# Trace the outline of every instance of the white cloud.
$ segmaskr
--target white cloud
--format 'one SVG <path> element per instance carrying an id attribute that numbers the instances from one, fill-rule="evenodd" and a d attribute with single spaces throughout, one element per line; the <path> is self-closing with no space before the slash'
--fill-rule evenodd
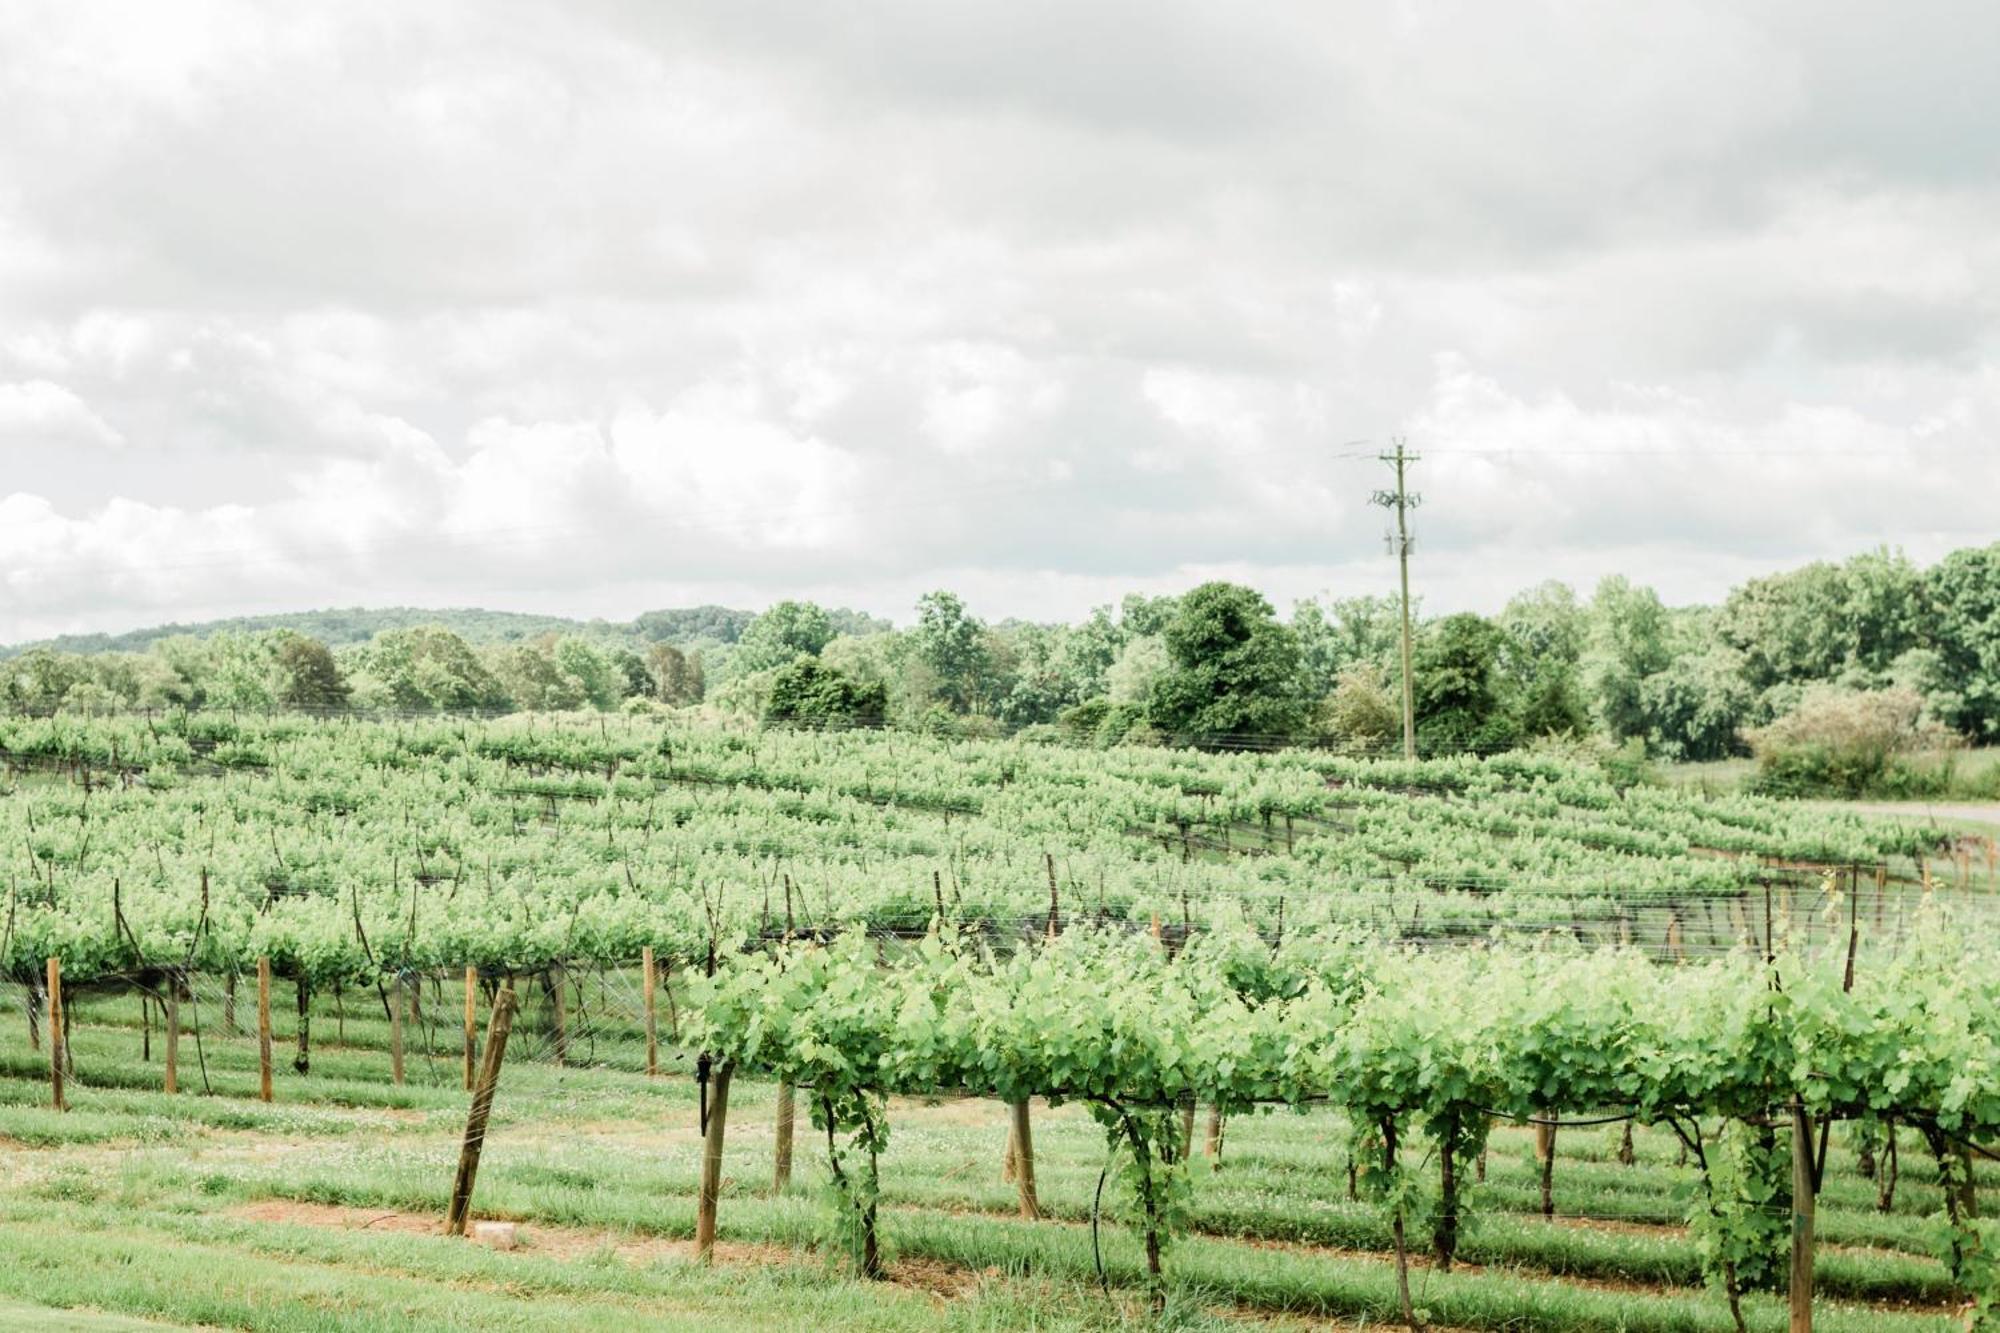
<path id="1" fill-rule="evenodd" d="M 710 0 L 319 5 L 41 0 L 0 10 L 0 546 L 0 637 L 329 601 L 479 602 L 618 615 L 677 600 L 826 595 L 901 614 L 916 590 L 956 581 L 986 614 L 1068 614 L 1113 594 L 1230 571 L 1283 597 L 1381 579 L 1374 447 L 1400 429 L 1424 455 L 1421 566 L 1429 606 L 1495 605 L 1516 585 L 1620 569 L 1692 598 L 1754 570 L 1896 541 L 1921 554 L 1988 539 L 2000 408 L 2000 85 L 1985 68 L 2000 12 L 1970 0 L 1852 15 L 1809 4 L 1652 6 L 1250 3 L 881 3 L 790 12 L 782 25 Z"/>
<path id="2" fill-rule="evenodd" d="M 51 381 L 39 379 L 16 383 L 0 383 L 0 445 L 89 445 L 114 446 L 123 443 L 122 437 L 74 392 Z"/>

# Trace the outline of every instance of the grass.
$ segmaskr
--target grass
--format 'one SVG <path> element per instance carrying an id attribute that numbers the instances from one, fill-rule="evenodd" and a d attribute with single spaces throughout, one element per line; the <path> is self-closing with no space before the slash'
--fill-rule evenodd
<path id="1" fill-rule="evenodd" d="M 1289 1318 L 1373 1327 L 1396 1316 L 1387 1226 L 1372 1205 L 1347 1199 L 1343 1127 L 1328 1114 L 1251 1116 L 1230 1124 L 1223 1168 L 1196 1178 L 1191 1233 L 1170 1249 L 1168 1309 L 1147 1313 L 1138 1245 L 1129 1226 L 1110 1218 L 1102 1235 L 1111 1299 L 1098 1290 L 1087 1219 L 1106 1147 L 1100 1130 L 1077 1109 L 1037 1110 L 1038 1187 L 1049 1221 L 1016 1220 L 1014 1187 L 999 1177 L 1005 1112 L 986 1103 L 897 1103 L 883 1174 L 886 1236 L 898 1281 L 860 1284 L 826 1256 L 821 1154 L 802 1117 L 797 1188 L 771 1195 L 771 1089 L 740 1083 L 733 1100 L 721 1221 L 724 1241 L 747 1249 L 711 1271 L 686 1262 L 699 1153 L 692 1081 L 638 1077 L 635 1034 L 615 1010 L 615 982 L 597 1017 L 597 1067 L 553 1066 L 531 1010 L 502 1082 L 476 1202 L 479 1215 L 525 1221 L 529 1247 L 504 1255 L 426 1232 L 442 1213 L 465 1106 L 452 1030 L 428 1060 L 413 1040 L 406 1086 L 388 1083 L 385 1022 L 350 999 L 344 1043 L 316 1045 L 309 1078 L 281 1066 L 275 1104 L 257 1102 L 254 1043 L 207 1034 L 208 1096 L 184 1041 L 181 1096 L 160 1093 L 158 1064 L 139 1060 L 138 1007 L 127 997 L 80 998 L 70 1113 L 48 1110 L 44 1066 L 16 1025 L 0 1056 L 0 1153 L 16 1185 L 0 1208 L 0 1300 L 193 1325 L 256 1329 L 820 1327 L 1087 1328 L 1118 1324 L 1201 1328 Z M 1562 1131 L 1555 1178 L 1560 1222 L 1543 1221 L 1529 1134 L 1498 1129 L 1455 1272 L 1416 1271 L 1418 1301 L 1436 1321 L 1462 1328 L 1704 1330 L 1730 1327 L 1722 1301 L 1702 1289 L 1694 1249 L 1678 1225 L 1692 1181 L 1668 1136 L 1640 1131 L 1635 1165 L 1616 1162 L 1617 1130 Z M 1951 1293 L 1938 1261 L 1935 1171 L 1909 1140 L 1895 1210 L 1880 1214 L 1845 1145 L 1836 1142 L 1819 1211 L 1821 1328 L 1913 1330 L 1949 1328 Z M 397 1230 L 346 1229 L 310 1205 L 370 1210 Z M 1765 1295 L 1751 1300 L 1753 1328 L 1782 1326 L 1782 1301 Z M 336 1024 L 316 1013 L 315 1032 L 332 1038 Z"/>

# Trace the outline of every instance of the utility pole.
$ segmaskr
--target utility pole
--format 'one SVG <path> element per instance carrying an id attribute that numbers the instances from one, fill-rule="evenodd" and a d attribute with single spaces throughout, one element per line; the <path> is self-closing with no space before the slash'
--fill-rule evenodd
<path id="1" fill-rule="evenodd" d="M 1411 545 L 1407 523 L 1407 512 L 1420 504 L 1421 496 L 1407 491 L 1406 468 L 1421 457 L 1407 452 L 1403 438 L 1396 437 L 1394 454 L 1379 455 L 1381 461 L 1392 465 L 1395 473 L 1395 490 L 1376 490 L 1371 503 L 1396 511 L 1396 531 L 1392 541 L 1399 560 L 1401 587 L 1401 661 L 1404 755 L 1406 760 L 1416 759 L 1412 676 L 1411 615 L 1408 562 Z"/>

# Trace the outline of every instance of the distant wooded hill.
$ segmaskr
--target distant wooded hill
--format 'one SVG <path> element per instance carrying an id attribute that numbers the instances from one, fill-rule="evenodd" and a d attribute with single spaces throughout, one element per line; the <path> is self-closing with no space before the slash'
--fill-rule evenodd
<path id="1" fill-rule="evenodd" d="M 686 645 L 734 644 L 755 615 L 752 611 L 709 605 L 646 612 L 627 622 L 469 608 L 341 608 L 157 625 L 116 634 L 75 634 L 0 648 L 0 657 L 11 657 L 38 647 L 66 653 L 146 652 L 164 639 L 289 630 L 335 647 L 365 642 L 384 631 L 422 626 L 443 626 L 476 646 L 517 643 L 553 634 L 637 647 L 663 642 Z M 841 608 L 827 613 L 837 634 L 864 634 L 892 628 L 888 621 Z"/>

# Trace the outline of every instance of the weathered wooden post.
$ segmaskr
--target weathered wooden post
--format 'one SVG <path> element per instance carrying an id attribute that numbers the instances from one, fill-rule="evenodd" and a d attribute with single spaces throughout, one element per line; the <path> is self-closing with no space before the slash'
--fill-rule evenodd
<path id="1" fill-rule="evenodd" d="M 61 987 L 61 965 L 59 957 L 50 956 L 46 965 L 50 1065 L 53 1107 L 59 1111 L 67 1110 L 64 1086 L 65 1041 Z"/>
<path id="2" fill-rule="evenodd" d="M 1015 1150 L 1015 1179 L 1017 1184 L 1018 1208 L 1021 1217 L 1032 1220 L 1041 1217 L 1036 1188 L 1034 1152 L 1028 1100 L 1024 1099 L 1011 1104 L 1012 1124 L 1012 1138 Z"/>
<path id="3" fill-rule="evenodd" d="M 644 1021 L 646 1045 L 646 1073 L 648 1077 L 658 1076 L 658 1050 L 656 1008 L 657 976 L 653 946 L 643 946 L 642 955 L 642 986 L 644 1005 Z"/>
<path id="4" fill-rule="evenodd" d="M 471 1105 L 445 1225 L 446 1234 L 464 1236 L 468 1222 L 470 1203 L 506 1044 L 514 1015 L 516 996 L 510 984 L 501 991 L 495 1003 L 483 1059 Z"/>
<path id="5" fill-rule="evenodd" d="M 795 1088 L 790 1080 L 781 1081 L 778 1089 L 775 1117 L 775 1159 L 773 1185 L 774 1192 L 782 1194 L 789 1188 L 792 1175 L 795 1122 Z"/>
<path id="6" fill-rule="evenodd" d="M 698 1200 L 696 1240 L 698 1263 L 712 1263 L 716 1232 L 716 1216 L 721 1177 L 729 1089 L 733 1074 L 733 1062 L 724 1062 L 715 1070 L 709 1092 Z"/>
<path id="7" fill-rule="evenodd" d="M 1813 1327 L 1814 1233 L 1816 1195 L 1811 1118 L 1800 1101 L 1795 1098 L 1792 1109 L 1793 1129 L 1792 1233 L 1789 1293 L 1790 1333 L 1810 1333 Z"/>
<path id="8" fill-rule="evenodd" d="M 476 1090 L 477 1070 L 477 999 L 478 967 L 469 964 L 464 973 L 463 1034 L 463 1077 L 466 1091 Z"/>
<path id="9" fill-rule="evenodd" d="M 390 996 L 390 1029 L 392 1082 L 399 1087 L 405 1083 L 404 1038 L 403 1032 L 406 1001 L 404 974 L 398 970 L 391 987 Z"/>
<path id="10" fill-rule="evenodd" d="M 177 972 L 169 970 L 166 976 L 163 1091 L 170 1096 L 178 1093 L 178 1059 L 180 1028 L 180 979 Z"/>
<path id="11" fill-rule="evenodd" d="M 257 1002 L 260 1078 L 260 1099 L 267 1103 L 273 1101 L 273 1079 L 271 999 L 271 964 L 268 957 L 259 957 L 258 962 L 258 993 Z"/>

